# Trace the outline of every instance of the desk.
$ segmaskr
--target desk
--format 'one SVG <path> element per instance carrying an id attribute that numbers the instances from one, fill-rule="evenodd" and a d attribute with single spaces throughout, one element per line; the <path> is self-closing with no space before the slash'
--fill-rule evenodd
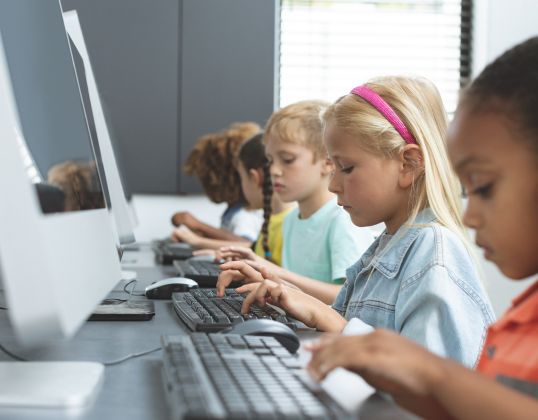
<path id="1" fill-rule="evenodd" d="M 157 301 L 155 303 L 156 316 L 150 321 L 126 322 L 86 322 L 69 342 L 58 340 L 35 351 L 22 351 L 18 349 L 5 311 L 0 311 L 0 342 L 10 350 L 31 360 L 75 361 L 79 360 L 98 361 L 112 361 L 132 353 L 137 353 L 160 346 L 160 336 L 164 334 L 170 335 L 187 333 L 186 329 L 175 313 L 170 301 Z M 106 420 L 110 419 L 151 420 L 169 419 L 161 378 L 161 351 L 141 357 L 132 359 L 118 365 L 106 367 L 104 382 L 95 402 L 89 407 L 79 412 L 70 412 L 55 410 L 21 409 L 8 409 L 0 410 L 0 419 L 83 419 Z M 353 405 L 358 417 L 366 419 L 405 419 L 414 417 L 376 394 L 365 397 L 363 388 L 361 397 L 350 391 L 349 383 L 334 377 L 329 392 L 346 406 Z M 124 254 L 125 269 L 136 270 L 138 274 L 137 292 L 153 281 L 174 275 L 174 271 L 171 267 L 155 266 L 152 253 L 148 247 L 143 247 L 138 251 L 129 251 Z M 110 297 L 126 298 L 120 283 L 117 288 L 111 292 Z M 11 360 L 8 356 L 0 351 L 0 360 Z M 349 395 L 356 397 L 350 402 Z M 9 378 L 0 378 L 3 382 Z"/>

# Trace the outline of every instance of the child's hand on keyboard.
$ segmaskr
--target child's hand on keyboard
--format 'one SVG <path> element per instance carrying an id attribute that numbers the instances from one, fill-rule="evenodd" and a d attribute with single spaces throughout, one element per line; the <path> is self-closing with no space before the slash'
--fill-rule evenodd
<path id="1" fill-rule="evenodd" d="M 290 287 L 277 278 L 267 279 L 268 275 L 262 271 L 265 279 L 262 283 L 248 284 L 236 289 L 236 292 L 241 293 L 250 292 L 244 301 L 241 310 L 242 313 L 248 313 L 251 305 L 256 304 L 262 307 L 268 304 L 280 307 L 290 316 L 295 318 L 310 327 L 325 331 L 331 331 L 338 332 L 342 330 L 346 322 L 341 316 L 321 301 L 295 288 Z"/>
<path id="2" fill-rule="evenodd" d="M 185 226 L 182 226 L 173 230 L 172 235 L 172 240 L 176 242 L 182 242 L 187 243 L 195 247 L 199 244 L 200 236 L 195 233 Z"/>
<path id="3" fill-rule="evenodd" d="M 213 257 L 216 262 L 220 261 L 220 259 L 218 256 L 218 251 L 216 251 L 213 249 L 201 249 L 199 250 L 195 250 L 192 252 L 193 256 L 204 256 Z"/>
<path id="4" fill-rule="evenodd" d="M 222 264 L 220 267 L 222 271 L 219 276 L 216 287 L 217 289 L 217 296 L 221 297 L 225 295 L 225 290 L 233 281 L 242 281 L 246 283 L 258 282 L 262 282 L 264 279 L 260 272 L 249 265 L 244 261 L 232 261 Z"/>
<path id="5" fill-rule="evenodd" d="M 446 369 L 464 369 L 454 363 L 438 357 L 412 341 L 393 332 L 385 330 L 377 330 L 373 333 L 357 336 L 325 335 L 317 342 L 305 345 L 305 349 L 312 352 L 312 358 L 308 365 L 308 370 L 312 377 L 319 381 L 323 380 L 330 372 L 339 367 L 347 369 L 362 376 L 364 380 L 377 389 L 391 393 L 403 406 L 414 407 L 414 411 L 421 407 L 423 415 L 430 418 L 441 418 L 437 411 L 433 411 L 436 415 L 428 414 L 426 409 L 436 405 L 432 397 L 432 392 Z"/>
<path id="6" fill-rule="evenodd" d="M 265 259 L 255 254 L 253 250 L 247 247 L 230 246 L 228 247 L 221 247 L 217 252 L 219 258 L 228 261 L 247 260 L 256 261 Z"/>

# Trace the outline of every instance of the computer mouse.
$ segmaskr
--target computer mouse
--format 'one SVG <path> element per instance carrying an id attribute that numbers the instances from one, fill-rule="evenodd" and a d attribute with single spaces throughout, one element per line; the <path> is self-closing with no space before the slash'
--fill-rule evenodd
<path id="1" fill-rule="evenodd" d="M 173 277 L 154 282 L 145 288 L 145 293 L 146 297 L 150 299 L 171 299 L 172 293 L 179 292 L 185 292 L 193 288 L 198 288 L 198 283 L 191 279 L 183 277 Z"/>
<path id="2" fill-rule="evenodd" d="M 222 333 L 229 334 L 247 335 L 268 336 L 273 337 L 284 347 L 291 353 L 295 353 L 298 349 L 300 345 L 298 336 L 293 330 L 283 323 L 269 319 L 254 319 L 239 323 L 226 330 Z"/>

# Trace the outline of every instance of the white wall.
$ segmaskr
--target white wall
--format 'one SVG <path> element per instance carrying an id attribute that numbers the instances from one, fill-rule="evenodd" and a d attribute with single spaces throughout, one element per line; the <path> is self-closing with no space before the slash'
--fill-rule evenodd
<path id="1" fill-rule="evenodd" d="M 473 70 L 473 76 L 478 75 L 485 65 L 493 60 L 507 49 L 529 37 L 538 35 L 538 0 L 475 0 L 474 19 Z M 486 286 L 490 296 L 495 311 L 498 317 L 508 308 L 512 299 L 529 285 L 530 280 L 514 282 L 504 277 L 493 264 L 483 260 L 481 255 Z"/>
<path id="2" fill-rule="evenodd" d="M 473 71 L 475 76 L 482 70 L 484 66 L 510 47 L 532 36 L 538 35 L 538 1 L 534 0 L 475 0 L 474 18 Z"/>
<path id="3" fill-rule="evenodd" d="M 192 195 L 186 196 L 174 195 L 142 195 L 137 194 L 133 196 L 132 202 L 139 224 L 135 227 L 134 231 L 137 242 L 148 242 L 155 239 L 162 239 L 171 235 L 173 227 L 171 223 L 171 217 L 175 212 L 182 211 L 188 211 L 202 221 L 217 227 L 220 227 L 220 217 L 226 208 L 226 204 L 216 204 L 211 202 L 207 197 L 200 195 Z"/>

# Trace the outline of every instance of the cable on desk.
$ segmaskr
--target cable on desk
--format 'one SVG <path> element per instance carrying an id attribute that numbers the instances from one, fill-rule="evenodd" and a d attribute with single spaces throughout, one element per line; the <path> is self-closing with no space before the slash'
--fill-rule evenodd
<path id="1" fill-rule="evenodd" d="M 129 297 L 134 296 L 145 296 L 145 294 L 136 293 L 135 295 L 134 290 L 135 286 L 136 288 L 137 281 L 138 280 L 134 279 L 125 284 L 123 288 L 124 293 L 128 293 Z M 128 288 L 127 287 L 131 284 L 133 284 L 133 285 L 130 291 L 126 289 Z"/>
<path id="2" fill-rule="evenodd" d="M 8 308 L 6 307 L 1 307 L 0 305 L 0 310 L 8 310 Z"/>
<path id="3" fill-rule="evenodd" d="M 133 358 L 141 357 L 142 356 L 158 351 L 163 348 L 159 346 L 159 347 L 137 353 L 133 353 L 123 357 L 116 360 L 106 362 L 102 362 L 103 365 L 108 366 L 113 366 L 124 362 Z M 25 362 L 29 360 L 16 354 L 7 349 L 0 343 L 0 349 L 6 354 L 12 358 L 19 361 L 23 361 Z"/>
<path id="4" fill-rule="evenodd" d="M 13 353 L 7 349 L 1 344 L 0 345 L 0 350 L 1 350 L 6 354 L 12 358 L 16 360 L 23 361 L 28 361 L 28 360 L 24 358 Z"/>
<path id="5" fill-rule="evenodd" d="M 158 351 L 162 349 L 162 347 L 158 346 L 160 347 L 155 348 L 145 351 L 137 353 L 130 354 L 126 356 L 116 360 L 102 363 L 106 366 L 111 366 L 116 365 L 133 358 L 139 357 Z"/>

